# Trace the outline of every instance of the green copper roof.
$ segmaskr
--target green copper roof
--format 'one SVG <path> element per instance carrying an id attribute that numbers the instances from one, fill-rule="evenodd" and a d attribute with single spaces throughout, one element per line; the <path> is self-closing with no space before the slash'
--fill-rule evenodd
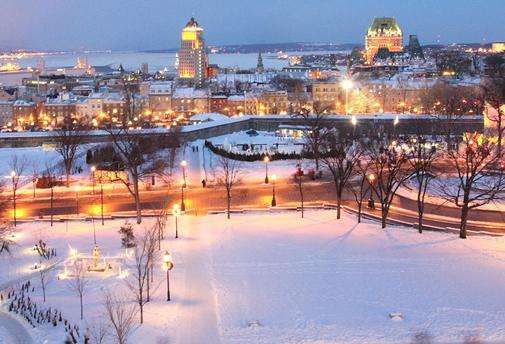
<path id="1" fill-rule="evenodd" d="M 372 36 L 379 36 L 384 35 L 388 36 L 397 35 L 401 35 L 403 34 L 395 18 L 389 17 L 376 17 L 368 30 L 367 35 Z"/>

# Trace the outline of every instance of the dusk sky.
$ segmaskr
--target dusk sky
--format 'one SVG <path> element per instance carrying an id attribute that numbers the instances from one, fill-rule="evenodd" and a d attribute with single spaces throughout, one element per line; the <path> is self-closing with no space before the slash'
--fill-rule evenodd
<path id="1" fill-rule="evenodd" d="M 106 49 L 123 50 L 176 48 L 179 44 L 179 31 L 193 14 L 206 30 L 205 36 L 208 44 L 262 43 L 273 42 L 314 42 L 361 43 L 366 29 L 374 16 L 395 16 L 406 34 L 417 33 L 422 43 L 482 42 L 501 41 L 505 40 L 503 21 L 505 17 L 505 4 L 503 0 L 284 0 L 123 0 L 1 0 L 0 25 L 0 48 L 57 49 Z"/>

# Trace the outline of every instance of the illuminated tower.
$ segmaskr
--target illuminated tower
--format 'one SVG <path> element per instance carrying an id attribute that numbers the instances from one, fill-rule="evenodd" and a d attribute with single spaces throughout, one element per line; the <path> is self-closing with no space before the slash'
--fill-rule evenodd
<path id="1" fill-rule="evenodd" d="M 366 62 L 369 64 L 373 62 L 374 57 L 380 49 L 386 49 L 390 52 L 403 52 L 403 33 L 398 24 L 395 18 L 380 17 L 382 18 L 375 18 L 372 24 L 368 30 L 365 39 L 366 50 L 365 55 Z"/>
<path id="2" fill-rule="evenodd" d="M 191 18 L 182 31 L 181 40 L 181 48 L 178 55 L 179 67 L 179 78 L 193 81 L 198 86 L 202 86 L 206 78 L 206 74 L 208 63 L 203 35 L 204 30 L 198 24 L 194 18 Z"/>

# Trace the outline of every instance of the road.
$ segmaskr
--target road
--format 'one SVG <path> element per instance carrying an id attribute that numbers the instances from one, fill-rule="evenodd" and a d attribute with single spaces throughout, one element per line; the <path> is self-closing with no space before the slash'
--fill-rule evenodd
<path id="1" fill-rule="evenodd" d="M 17 203 L 19 217 L 48 217 L 51 213 L 56 216 L 77 214 L 77 205 L 79 209 L 79 214 L 99 216 L 101 212 L 100 203 L 100 195 L 98 191 L 94 194 L 88 190 L 79 195 L 77 203 L 75 192 L 69 191 L 58 193 L 55 197 L 53 207 L 51 211 L 49 198 L 45 196 L 39 196 L 34 199 L 27 195 L 21 196 Z M 204 188 L 200 186 L 187 188 L 184 192 L 184 198 L 187 209 L 196 214 L 203 214 L 210 210 L 223 209 L 226 205 L 226 194 L 224 189 L 211 186 Z M 232 207 L 237 208 L 264 208 L 270 205 L 274 186 L 256 183 L 247 183 L 238 186 L 233 190 Z M 498 225 L 504 223 L 505 216 L 501 212 L 477 209 L 471 212 L 469 218 L 470 222 L 468 229 L 477 230 L 505 231 L 505 225 Z M 141 203 L 144 210 L 158 209 L 166 204 L 181 203 L 181 189 L 173 189 L 169 191 L 159 187 L 153 190 L 141 192 Z M 457 220 L 449 220 L 459 218 L 459 209 L 446 205 L 441 206 L 426 204 L 426 220 L 425 224 L 442 227 L 457 227 Z M 110 189 L 104 192 L 104 215 L 134 210 L 134 204 L 130 195 L 126 190 L 119 188 L 114 190 Z M 335 203 L 335 191 L 332 183 L 328 181 L 306 182 L 304 186 L 304 198 L 307 203 Z M 397 196 L 394 201 L 390 216 L 395 219 L 411 222 L 417 222 L 416 201 L 403 197 Z M 278 206 L 293 206 L 299 204 L 299 194 L 295 184 L 288 180 L 280 180 L 276 185 L 276 198 Z M 497 223 L 489 228 L 471 223 L 472 221 Z M 354 203 L 350 195 L 344 195 L 346 205 L 354 207 Z"/>

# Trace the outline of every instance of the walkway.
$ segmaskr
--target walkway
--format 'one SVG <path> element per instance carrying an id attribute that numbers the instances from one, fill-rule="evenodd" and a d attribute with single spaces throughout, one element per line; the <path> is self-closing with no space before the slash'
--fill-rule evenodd
<path id="1" fill-rule="evenodd" d="M 17 320 L 7 313 L 0 309 L 0 344 L 27 344 L 34 343 L 33 339 L 29 333 L 23 325 Z"/>

